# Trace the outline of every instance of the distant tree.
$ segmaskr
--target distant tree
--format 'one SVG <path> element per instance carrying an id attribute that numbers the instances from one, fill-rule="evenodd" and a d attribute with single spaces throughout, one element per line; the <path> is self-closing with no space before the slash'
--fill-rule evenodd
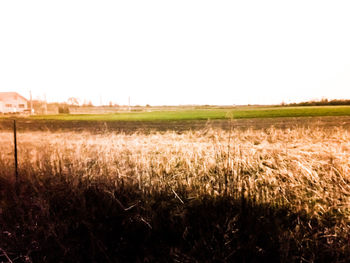
<path id="1" fill-rule="evenodd" d="M 82 105 L 82 107 L 90 107 L 94 106 L 91 100 L 88 101 L 86 100 L 85 99 Z"/>
<path id="2" fill-rule="evenodd" d="M 61 114 L 69 114 L 70 112 L 69 107 L 66 105 L 62 105 L 58 107 L 58 113 Z"/>
<path id="3" fill-rule="evenodd" d="M 291 103 L 286 106 L 316 106 L 333 105 L 350 105 L 350 100 L 345 99 L 341 100 L 337 99 L 330 100 L 326 98 L 322 98 L 321 100 L 317 101 L 313 100 L 304 102 L 296 103 Z"/>
<path id="4" fill-rule="evenodd" d="M 67 101 L 69 105 L 78 106 L 79 104 L 79 99 L 74 97 L 72 97 L 68 98 L 68 101 Z"/>

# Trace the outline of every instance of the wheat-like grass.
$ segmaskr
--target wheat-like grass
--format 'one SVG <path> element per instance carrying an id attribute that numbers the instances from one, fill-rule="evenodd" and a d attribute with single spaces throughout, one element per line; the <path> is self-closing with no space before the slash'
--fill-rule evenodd
<path id="1" fill-rule="evenodd" d="M 139 188 L 145 191 L 164 189 L 171 191 L 180 188 L 190 192 L 194 196 L 203 194 L 218 195 L 224 194 L 236 196 L 244 195 L 262 203 L 273 203 L 287 205 L 296 211 L 304 211 L 308 214 L 316 217 L 328 213 L 340 213 L 344 220 L 348 220 L 350 208 L 349 198 L 350 194 L 350 136 L 347 130 L 339 128 L 330 129 L 312 128 L 299 128 L 283 130 L 271 128 L 266 130 L 226 131 L 221 130 L 191 131 L 180 134 L 172 132 L 144 134 L 138 133 L 130 135 L 113 133 L 94 135 L 87 133 L 72 133 L 27 132 L 18 134 L 19 167 L 22 174 L 34 170 L 37 174 L 51 168 L 53 173 L 78 174 L 88 178 L 101 177 L 108 177 L 124 183 L 138 184 Z M 12 162 L 12 133 L 2 132 L 0 136 L 0 161 L 3 168 Z"/>

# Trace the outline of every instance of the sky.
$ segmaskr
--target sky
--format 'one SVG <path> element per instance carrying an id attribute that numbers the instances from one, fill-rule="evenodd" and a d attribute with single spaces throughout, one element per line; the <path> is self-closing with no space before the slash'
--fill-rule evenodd
<path id="1" fill-rule="evenodd" d="M 130 96 L 132 105 L 173 105 L 196 104 L 228 105 L 237 104 L 277 104 L 326 98 L 331 99 L 350 99 L 350 1 L 318 0 L 271 1 L 177 0 L 162 0 L 94 1 L 88 0 L 30 1 L 2 0 L 0 4 L 0 91 L 16 91 L 28 98 L 30 90 L 35 98 L 45 98 L 49 101 L 65 101 L 70 97 L 78 97 L 82 101 L 92 101 L 95 105 L 113 103 L 126 105 Z"/>

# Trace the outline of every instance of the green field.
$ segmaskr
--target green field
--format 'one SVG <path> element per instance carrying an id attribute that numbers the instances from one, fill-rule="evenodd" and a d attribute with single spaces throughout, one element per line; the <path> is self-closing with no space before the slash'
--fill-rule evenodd
<path id="1" fill-rule="evenodd" d="M 226 119 L 231 118 L 235 119 L 250 118 L 264 118 L 287 117 L 337 116 L 350 116 L 350 106 L 316 106 L 312 107 L 308 106 L 309 107 L 239 107 L 230 109 L 224 108 L 220 109 L 194 109 L 192 110 L 179 108 L 178 110 L 168 111 L 131 112 L 100 114 L 71 114 L 49 115 L 41 115 L 31 116 L 30 119 L 80 121 L 165 121 L 188 120 Z"/>

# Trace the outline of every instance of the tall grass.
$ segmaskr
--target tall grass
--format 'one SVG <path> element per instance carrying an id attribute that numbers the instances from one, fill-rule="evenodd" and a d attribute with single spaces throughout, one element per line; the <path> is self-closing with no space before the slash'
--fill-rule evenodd
<path id="1" fill-rule="evenodd" d="M 346 262 L 349 258 L 350 133 L 342 128 L 326 129 L 316 128 L 274 129 L 238 131 L 206 130 L 179 134 L 172 132 L 144 134 L 138 133 L 132 135 L 112 133 L 94 135 L 87 133 L 57 133 L 35 132 L 18 134 L 19 167 L 20 185 L 16 187 L 13 181 L 12 134 L 6 132 L 0 133 L 0 219 L 1 225 L 0 258 L 6 262 L 7 258 L 23 261 L 51 262 L 56 260 L 68 262 L 162 261 L 255 261 L 268 260 L 285 262 L 342 261 Z"/>

